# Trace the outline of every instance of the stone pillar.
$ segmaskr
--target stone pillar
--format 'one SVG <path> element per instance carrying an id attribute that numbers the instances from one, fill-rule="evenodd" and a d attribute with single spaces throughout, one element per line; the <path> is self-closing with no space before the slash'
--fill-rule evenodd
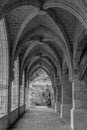
<path id="1" fill-rule="evenodd" d="M 55 112 L 56 110 L 56 89 L 55 82 L 53 82 L 53 92 L 52 96 L 53 98 L 52 103 L 52 107 L 54 110 Z"/>
<path id="2" fill-rule="evenodd" d="M 20 77 L 19 75 L 19 89 L 18 102 L 18 114 L 20 117 L 20 88 L 21 84 Z"/>
<path id="3" fill-rule="evenodd" d="M 20 89 L 21 83 L 20 74 L 21 76 L 20 71 L 20 64 L 19 67 L 19 88 L 18 101 L 18 114 L 20 117 Z"/>
<path id="4" fill-rule="evenodd" d="M 61 97 L 62 99 L 61 94 L 61 89 L 62 87 L 59 83 L 58 88 L 58 112 L 61 113 Z"/>
<path id="5" fill-rule="evenodd" d="M 53 90 L 51 94 L 52 103 L 52 107 L 54 110 L 54 92 Z"/>
<path id="6" fill-rule="evenodd" d="M 10 126 L 11 122 L 10 124 L 11 120 L 10 121 L 11 118 L 11 89 L 12 83 L 13 82 L 9 81 L 8 86 L 8 126 Z"/>
<path id="7" fill-rule="evenodd" d="M 57 112 L 57 108 L 56 99 L 57 95 L 56 86 L 54 86 L 54 98 L 53 103 L 54 101 L 53 105 L 54 103 L 54 108 L 55 112 Z"/>
<path id="8" fill-rule="evenodd" d="M 58 87 L 56 85 L 56 93 L 55 106 L 55 112 L 58 112 Z"/>
<path id="9" fill-rule="evenodd" d="M 14 80 L 14 72 L 13 72 L 13 67 L 12 64 L 10 63 L 10 65 L 9 65 L 9 82 L 8 82 L 8 126 L 10 126 L 11 125 L 11 87 L 12 87 L 12 81 Z M 10 61 L 11 62 L 11 61 Z"/>
<path id="10" fill-rule="evenodd" d="M 62 87 L 62 98 L 61 111 L 61 118 L 65 119 L 66 122 L 70 124 L 70 114 L 72 106 L 72 85 L 68 78 L 69 77 L 64 77 L 63 80 L 62 84 L 63 82 Z"/>
<path id="11" fill-rule="evenodd" d="M 56 91 L 56 112 L 60 113 L 61 109 L 61 85 L 59 84 L 57 84 Z"/>
<path id="12" fill-rule="evenodd" d="M 24 101 L 25 111 L 26 109 L 26 105 L 25 101 L 26 95 L 26 91 L 25 90 L 27 86 L 27 82 L 25 74 L 25 71 L 24 74 Z"/>
<path id="13" fill-rule="evenodd" d="M 75 74 L 74 73 L 74 77 L 72 85 L 73 92 L 72 90 L 73 98 L 73 107 L 71 111 L 71 125 L 72 129 L 77 130 L 87 130 L 87 82 L 86 82 L 83 80 L 81 80 L 83 81 L 79 80 L 79 76 Z"/>

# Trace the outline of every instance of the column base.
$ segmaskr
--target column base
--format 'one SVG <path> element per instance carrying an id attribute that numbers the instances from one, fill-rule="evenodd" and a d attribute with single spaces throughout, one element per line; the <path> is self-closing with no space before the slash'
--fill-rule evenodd
<path id="1" fill-rule="evenodd" d="M 71 128 L 74 130 L 87 130 L 87 109 L 72 109 L 71 112 Z"/>
<path id="2" fill-rule="evenodd" d="M 61 118 L 63 118 L 66 122 L 70 124 L 70 116 L 71 112 L 70 114 L 72 108 L 72 104 L 62 104 L 61 107 Z"/>

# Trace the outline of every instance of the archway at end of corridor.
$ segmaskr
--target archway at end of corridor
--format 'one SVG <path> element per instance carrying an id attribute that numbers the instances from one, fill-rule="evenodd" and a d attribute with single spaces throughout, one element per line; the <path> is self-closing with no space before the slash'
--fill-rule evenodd
<path id="1" fill-rule="evenodd" d="M 44 108 L 44 109 L 47 108 L 51 108 L 53 107 L 53 103 L 54 99 L 53 100 L 54 96 L 54 92 L 52 82 L 50 77 L 49 76 L 43 69 L 39 68 L 31 75 L 31 76 L 28 86 L 28 88 L 26 92 L 26 97 L 27 95 L 26 100 L 26 109 L 29 109 L 30 107 L 37 108 L 41 108 L 39 109 Z"/>

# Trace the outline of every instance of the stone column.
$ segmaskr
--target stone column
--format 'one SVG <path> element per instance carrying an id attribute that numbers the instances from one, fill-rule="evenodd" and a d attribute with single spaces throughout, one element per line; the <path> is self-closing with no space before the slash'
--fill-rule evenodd
<path id="1" fill-rule="evenodd" d="M 83 80 L 79 80 L 79 78 L 78 74 L 74 74 L 74 77 L 72 85 L 73 92 L 72 90 L 73 98 L 73 107 L 71 111 L 71 127 L 75 130 L 87 130 L 87 82 L 86 82 Z"/>
<path id="2" fill-rule="evenodd" d="M 55 112 L 58 112 L 58 87 L 56 85 L 56 93 L 55 106 Z"/>
<path id="3" fill-rule="evenodd" d="M 56 100 L 57 95 L 56 86 L 54 86 L 54 109 L 56 113 L 57 111 L 57 100 L 56 102 L 57 98 Z"/>
<path id="4" fill-rule="evenodd" d="M 11 89 L 12 83 L 13 82 L 9 81 L 8 86 L 8 126 L 10 126 L 11 122 L 10 124 L 11 120 L 10 121 L 11 118 Z"/>
<path id="5" fill-rule="evenodd" d="M 61 85 L 59 84 L 57 84 L 56 91 L 56 112 L 60 113 L 61 109 Z"/>
<path id="6" fill-rule="evenodd" d="M 61 113 L 61 97 L 62 99 L 61 94 L 61 89 L 62 87 L 59 83 L 58 88 L 58 112 Z"/>
<path id="7" fill-rule="evenodd" d="M 26 105 L 25 101 L 26 95 L 26 91 L 25 90 L 27 86 L 27 82 L 25 74 L 25 71 L 24 74 L 24 105 L 26 110 Z"/>
<path id="8" fill-rule="evenodd" d="M 61 118 L 65 119 L 66 122 L 70 124 L 70 114 L 72 106 L 72 85 L 67 76 L 63 78 L 62 87 L 62 98 L 61 111 Z"/>
<path id="9" fill-rule="evenodd" d="M 19 93 L 18 97 L 19 95 L 18 100 L 18 113 L 20 117 L 20 88 L 21 84 L 20 77 L 19 75 Z"/>
<path id="10" fill-rule="evenodd" d="M 53 110 L 54 108 L 54 91 L 52 91 L 51 95 L 52 105 Z"/>
<path id="11" fill-rule="evenodd" d="M 20 64 L 19 67 L 19 88 L 18 101 L 18 113 L 20 117 L 20 89 L 21 83 L 20 74 L 21 76 L 20 71 Z"/>
<path id="12" fill-rule="evenodd" d="M 53 83 L 53 92 L 52 96 L 53 98 L 52 103 L 52 107 L 54 110 L 55 112 L 56 110 L 56 101 L 55 103 L 56 99 L 56 90 L 55 83 Z"/>
<path id="13" fill-rule="evenodd" d="M 13 72 L 13 67 L 12 64 L 10 63 L 10 66 L 9 66 L 9 82 L 8 82 L 8 126 L 10 126 L 11 125 L 11 87 L 12 87 L 12 81 L 14 80 L 14 72 Z M 11 61 L 10 61 L 11 62 Z"/>

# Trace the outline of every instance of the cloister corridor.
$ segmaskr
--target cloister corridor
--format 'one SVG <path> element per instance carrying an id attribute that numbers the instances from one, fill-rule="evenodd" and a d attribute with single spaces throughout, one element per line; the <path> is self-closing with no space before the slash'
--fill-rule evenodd
<path id="1" fill-rule="evenodd" d="M 87 0 L 0 0 L 0 130 L 48 130 L 87 130 Z M 34 76 L 38 77 L 39 73 L 35 73 L 39 70 L 42 70 L 46 73 L 48 77 L 43 80 L 46 85 L 46 79 L 50 79 L 50 84 L 46 86 L 46 90 L 44 86 L 40 89 L 42 96 L 37 91 L 43 82 L 41 81 L 39 87 L 37 84 L 36 97 L 30 101 L 30 97 L 34 96 L 33 92 L 35 88 L 35 84 L 33 84 L 33 87 L 30 87 L 31 82 L 33 82 Z M 41 106 L 47 106 L 51 109 L 39 110 L 33 108 L 35 104 L 39 106 L 41 102 Z M 41 98 L 39 99 L 37 96 L 38 94 Z M 29 97 L 29 92 L 31 94 Z M 50 86 L 50 89 L 47 88 Z"/>
<path id="2" fill-rule="evenodd" d="M 42 109 L 36 108 L 37 109 L 31 108 L 30 108 L 17 122 L 17 123 L 12 126 L 13 127 L 8 130 L 71 130 L 70 126 L 59 117 L 58 112 L 57 114 L 52 110 L 54 109 L 49 109 L 45 108 L 45 109 L 40 108 Z"/>

